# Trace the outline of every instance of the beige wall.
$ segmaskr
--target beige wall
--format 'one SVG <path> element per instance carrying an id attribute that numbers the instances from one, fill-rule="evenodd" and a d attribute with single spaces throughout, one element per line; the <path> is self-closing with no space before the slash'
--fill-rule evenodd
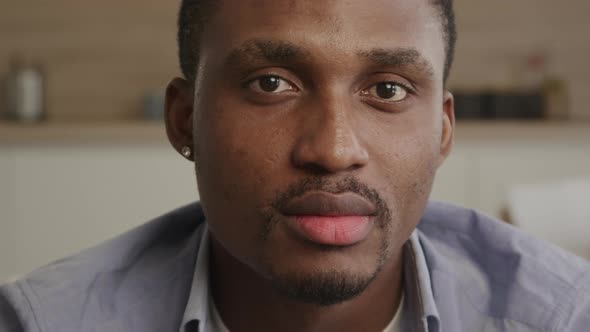
<path id="1" fill-rule="evenodd" d="M 87 118 L 129 118 L 139 115 L 141 97 L 144 92 L 153 89 L 163 89 L 170 78 L 177 73 L 175 39 L 175 20 L 178 1 L 132 0 L 117 1 L 113 0 L 91 1 L 69 0 L 0 0 L 0 39 L 2 43 L 0 54 L 0 73 L 7 73 L 9 58 L 14 54 L 19 53 L 34 57 L 45 64 L 48 75 L 48 108 L 51 116 L 57 120 Z"/>
<path id="2" fill-rule="evenodd" d="M 577 119 L 590 119 L 590 110 L 587 106 L 586 96 L 590 88 L 590 66 L 587 59 L 590 58 L 590 46 L 587 35 L 590 30 L 590 20 L 586 17 L 590 11 L 590 1 L 583 0 L 556 1 L 552 0 L 456 0 L 457 23 L 459 27 L 459 39 L 456 56 L 456 64 L 451 75 L 450 87 L 475 88 L 485 88 L 510 85 L 519 66 L 531 52 L 544 51 L 549 56 L 554 72 L 567 80 L 570 90 L 571 115 Z"/>
<path id="3" fill-rule="evenodd" d="M 178 1 L 132 0 L 119 1 L 109 0 L 97 1 L 61 0 L 0 0 L 0 37 L 2 44 L 0 55 L 0 73 L 5 73 L 10 55 L 17 53 L 29 54 L 46 64 L 49 80 L 49 106 L 52 117 L 56 119 L 89 118 L 129 118 L 139 115 L 140 99 L 144 92 L 153 89 L 162 89 L 170 78 L 179 73 L 176 61 L 175 26 Z M 516 65 L 533 50 L 544 49 L 553 57 L 556 71 L 569 80 L 573 113 L 579 118 L 590 118 L 590 110 L 586 107 L 585 96 L 590 89 L 590 67 L 587 63 L 590 53 L 586 32 L 590 30 L 590 21 L 586 17 L 590 10 L 590 2 L 586 0 L 572 0 L 565 2 L 550 0 L 455 0 L 460 33 L 456 65 L 453 72 L 451 86 L 460 87 L 486 87 L 504 84 L 509 81 Z"/>

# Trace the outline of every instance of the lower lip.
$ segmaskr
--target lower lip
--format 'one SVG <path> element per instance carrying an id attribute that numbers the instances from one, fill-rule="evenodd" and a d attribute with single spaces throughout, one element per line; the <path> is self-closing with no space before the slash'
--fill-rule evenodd
<path id="1" fill-rule="evenodd" d="M 370 230 L 370 216 L 295 216 L 290 220 L 289 224 L 293 227 L 295 231 L 302 235 L 309 240 L 318 244 L 338 246 L 345 246 L 352 245 L 361 241 L 367 236 Z"/>

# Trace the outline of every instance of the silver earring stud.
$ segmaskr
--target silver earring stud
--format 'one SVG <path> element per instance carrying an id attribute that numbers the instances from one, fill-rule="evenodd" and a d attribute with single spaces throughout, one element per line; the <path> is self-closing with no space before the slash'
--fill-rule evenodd
<path id="1" fill-rule="evenodd" d="M 183 146 L 181 149 L 181 154 L 186 158 L 190 158 L 192 154 L 192 149 L 188 146 Z"/>

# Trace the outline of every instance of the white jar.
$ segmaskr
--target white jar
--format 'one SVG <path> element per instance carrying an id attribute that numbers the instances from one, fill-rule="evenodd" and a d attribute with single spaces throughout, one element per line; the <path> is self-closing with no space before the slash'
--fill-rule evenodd
<path id="1" fill-rule="evenodd" d="M 43 74 L 39 67 L 31 64 L 27 64 L 22 61 L 16 60 L 11 67 L 11 71 L 7 80 L 7 88 L 8 116 L 16 121 L 29 123 L 42 121 L 45 117 L 45 91 Z"/>

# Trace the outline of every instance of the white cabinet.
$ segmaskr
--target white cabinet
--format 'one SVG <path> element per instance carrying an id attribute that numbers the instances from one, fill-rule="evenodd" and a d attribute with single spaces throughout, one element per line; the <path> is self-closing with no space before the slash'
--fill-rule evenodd
<path id="1" fill-rule="evenodd" d="M 153 145 L 130 144 L 114 145 L 86 145 L 58 144 L 54 145 L 30 145 L 15 147 L 0 147 L 0 199 L 0 280 L 27 272 L 36 267 L 98 243 L 174 208 L 198 199 L 195 176 L 192 165 L 174 152 L 167 144 Z"/>
<path id="2" fill-rule="evenodd" d="M 14 209 L 14 199 L 13 192 L 15 191 L 14 176 L 14 160 L 12 148 L 0 146 L 0 280 L 8 276 L 16 270 L 16 256 L 15 252 L 16 246 L 15 228 L 17 218 Z"/>
<path id="3" fill-rule="evenodd" d="M 479 201 L 478 207 L 489 213 L 495 213 L 506 206 L 506 195 L 510 186 L 514 184 L 527 184 L 544 183 L 579 177 L 590 177 L 590 142 L 573 142 L 567 145 L 553 144 L 549 142 L 539 142 L 539 144 L 520 144 L 480 147 L 478 152 L 479 156 L 477 166 L 478 170 L 479 188 L 475 194 Z"/>

